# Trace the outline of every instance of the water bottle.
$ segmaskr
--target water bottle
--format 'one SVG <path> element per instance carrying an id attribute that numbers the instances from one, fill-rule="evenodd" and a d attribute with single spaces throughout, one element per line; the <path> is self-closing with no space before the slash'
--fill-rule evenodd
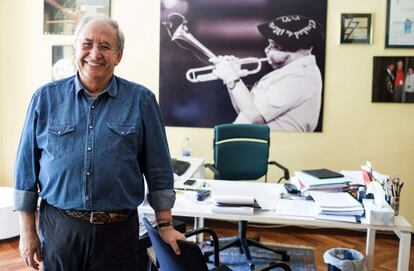
<path id="1" fill-rule="evenodd" d="M 182 147 L 182 156 L 191 156 L 191 150 L 190 141 L 188 137 L 186 137 L 183 142 Z"/>

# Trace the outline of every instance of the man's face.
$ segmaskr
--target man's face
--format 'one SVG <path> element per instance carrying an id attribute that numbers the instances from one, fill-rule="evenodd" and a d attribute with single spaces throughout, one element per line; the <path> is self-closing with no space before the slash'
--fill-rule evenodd
<path id="1" fill-rule="evenodd" d="M 269 39 L 269 44 L 265 49 L 264 51 L 269 60 L 268 61 L 269 64 L 275 69 L 279 68 L 285 65 L 287 61 L 288 61 L 291 54 L 290 52 L 281 51 L 275 43 L 274 41 Z"/>
<path id="2" fill-rule="evenodd" d="M 122 51 L 118 50 L 118 41 L 116 32 L 111 25 L 103 21 L 97 20 L 87 23 L 82 29 L 78 39 L 75 43 L 73 54 L 74 60 L 78 68 L 80 78 L 83 84 L 98 84 L 104 82 L 109 81 L 113 74 L 115 66 L 118 65 L 122 57 Z"/>
<path id="3" fill-rule="evenodd" d="M 389 70 L 392 71 L 394 71 L 395 67 L 395 65 L 394 64 L 390 64 L 389 66 Z"/>

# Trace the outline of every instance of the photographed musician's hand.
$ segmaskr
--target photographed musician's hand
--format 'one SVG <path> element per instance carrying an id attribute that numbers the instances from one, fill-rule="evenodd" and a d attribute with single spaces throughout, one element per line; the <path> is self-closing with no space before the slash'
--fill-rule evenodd
<path id="1" fill-rule="evenodd" d="M 211 61 L 213 63 L 215 67 L 213 72 L 215 73 L 218 78 L 222 80 L 224 84 L 226 84 L 232 81 L 239 79 L 240 69 L 240 63 L 236 57 L 232 56 L 219 56 L 216 58 L 210 59 L 210 63 Z"/>

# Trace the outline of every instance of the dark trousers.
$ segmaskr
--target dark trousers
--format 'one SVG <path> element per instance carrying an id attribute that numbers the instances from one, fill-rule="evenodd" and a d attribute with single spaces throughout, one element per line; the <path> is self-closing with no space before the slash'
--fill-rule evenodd
<path id="1" fill-rule="evenodd" d="M 138 232 L 139 226 L 137 212 L 134 212 L 127 221 L 119 223 L 98 225 L 89 223 L 69 216 L 62 210 L 54 207 L 42 201 L 39 214 L 39 229 L 42 248 L 43 262 L 43 271 L 102 271 L 111 270 L 136 271 L 138 267 Z"/>

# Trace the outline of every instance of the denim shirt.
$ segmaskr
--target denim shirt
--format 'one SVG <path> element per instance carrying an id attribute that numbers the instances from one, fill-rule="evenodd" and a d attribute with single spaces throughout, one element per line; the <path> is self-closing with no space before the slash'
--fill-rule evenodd
<path id="1" fill-rule="evenodd" d="M 149 189 L 147 197 L 149 204 L 156 210 L 172 209 L 175 199 L 175 193 L 173 189 L 173 174 L 163 120 L 154 95 L 145 87 L 114 76 L 103 94 L 94 99 L 89 96 L 76 75 L 68 78 L 50 83 L 37 90 L 33 96 L 28 111 L 18 149 L 15 167 L 15 211 L 35 211 L 39 196 L 53 206 L 63 209 L 106 211 L 129 210 L 135 209 L 144 200 L 144 175 Z"/>

